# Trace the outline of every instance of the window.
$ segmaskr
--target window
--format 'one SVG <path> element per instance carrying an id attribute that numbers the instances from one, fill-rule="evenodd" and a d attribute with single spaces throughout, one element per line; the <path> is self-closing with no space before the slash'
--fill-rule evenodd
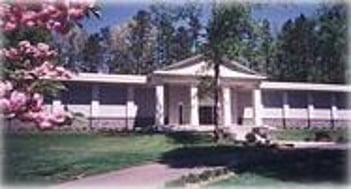
<path id="1" fill-rule="evenodd" d="M 183 109 L 183 104 L 179 103 L 181 104 L 178 104 L 178 121 L 180 125 L 184 124 Z"/>
<path id="2" fill-rule="evenodd" d="M 307 108 L 307 93 L 306 91 L 303 91 L 299 92 L 288 92 L 288 104 L 289 104 L 291 108 Z"/>
<path id="3" fill-rule="evenodd" d="M 348 95 L 347 93 L 343 93 L 339 92 L 341 93 L 335 93 L 335 97 L 336 103 L 337 108 L 342 109 L 347 109 L 348 107 Z"/>
<path id="4" fill-rule="evenodd" d="M 279 108 L 281 108 L 283 103 L 283 98 L 282 94 L 284 93 L 277 91 L 263 91 L 262 94 L 262 98 L 264 107 Z"/>
<path id="5" fill-rule="evenodd" d="M 311 94 L 313 98 L 313 104 L 315 108 L 319 108 L 328 109 L 331 107 L 331 96 L 330 94 L 332 93 L 322 92 L 312 92 Z"/>
<path id="6" fill-rule="evenodd" d="M 107 105 L 112 104 L 117 105 L 115 104 L 122 105 L 126 104 L 127 92 L 127 88 L 122 86 L 105 85 L 101 85 L 99 90 L 99 94 L 100 104 L 104 104 Z"/>
<path id="7" fill-rule="evenodd" d="M 63 104 L 80 105 L 87 105 L 91 103 L 91 86 L 90 84 L 78 83 L 70 83 L 66 85 L 67 89 L 67 90 L 62 92 L 60 96 Z"/>

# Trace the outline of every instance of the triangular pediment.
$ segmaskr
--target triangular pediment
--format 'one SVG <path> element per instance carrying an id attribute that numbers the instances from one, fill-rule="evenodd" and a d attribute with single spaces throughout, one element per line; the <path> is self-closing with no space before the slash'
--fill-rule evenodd
<path id="1" fill-rule="evenodd" d="M 211 60 L 206 60 L 203 55 L 198 55 L 165 67 L 162 69 L 154 71 L 154 74 L 163 75 L 188 76 L 214 76 L 214 72 L 213 65 L 209 61 Z M 220 77 L 229 78 L 255 79 L 265 79 L 265 77 L 250 69 L 242 65 L 238 62 L 233 60 L 223 59 L 223 63 L 220 67 Z"/>

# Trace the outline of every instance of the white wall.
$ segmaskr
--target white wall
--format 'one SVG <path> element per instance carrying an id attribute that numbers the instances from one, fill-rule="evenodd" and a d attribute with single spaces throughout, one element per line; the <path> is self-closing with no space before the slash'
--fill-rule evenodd
<path id="1" fill-rule="evenodd" d="M 66 85 L 67 91 L 62 92 L 62 93 L 59 98 L 61 101 L 62 105 L 66 105 L 70 111 L 82 113 L 84 116 L 89 117 L 90 115 L 91 109 L 90 105 L 91 101 L 91 87 L 92 85 L 88 83 L 84 83 L 72 82 Z"/>
<path id="2" fill-rule="evenodd" d="M 172 124 L 179 124 L 179 114 L 178 107 L 179 109 L 179 104 L 183 104 L 183 118 L 184 124 L 189 124 L 190 122 L 191 107 L 190 106 L 190 86 L 178 85 L 169 85 L 166 90 L 168 89 L 168 95 L 166 96 L 166 100 L 168 105 L 167 108 L 169 123 Z"/>
<path id="3" fill-rule="evenodd" d="M 237 91 L 237 105 L 232 107 L 232 108 L 235 107 L 237 111 L 236 111 L 238 115 L 237 116 L 238 120 L 243 119 L 253 118 L 252 100 L 252 92 L 250 91 Z M 233 99 L 232 100 L 233 102 Z"/>
<path id="4" fill-rule="evenodd" d="M 98 110 L 98 114 L 93 117 L 102 118 L 127 118 L 144 117 L 152 118 L 154 115 L 154 105 L 155 101 L 154 88 L 137 85 L 129 85 L 107 84 L 97 84 L 99 89 L 98 98 L 99 103 Z M 71 111 L 82 113 L 86 118 L 91 117 L 92 83 L 70 82 L 67 86 L 68 90 L 60 95 L 59 99 L 57 99 L 61 101 L 62 106 L 66 105 L 69 109 Z M 131 101 L 135 101 L 127 108 L 127 101 L 128 87 L 132 87 L 134 92 Z M 47 101 L 47 107 L 52 109 L 52 100 Z"/>
<path id="5" fill-rule="evenodd" d="M 310 93 L 313 99 L 311 104 L 313 107 L 312 111 L 310 112 L 311 120 L 330 120 L 332 117 L 331 109 L 332 105 L 331 95 L 335 94 L 331 92 L 314 92 L 302 91 L 298 92 L 292 91 L 262 90 L 263 111 L 263 118 L 277 119 L 281 119 L 284 115 L 283 110 L 283 92 L 287 92 L 288 96 L 288 101 L 289 109 L 285 118 L 290 119 L 308 119 L 309 112 L 308 111 L 308 93 Z M 247 119 L 252 119 L 251 92 L 247 91 L 237 91 L 238 95 L 238 101 L 236 109 L 239 115 L 237 116 Z M 339 97 L 342 96 L 346 96 L 346 93 L 342 94 L 336 94 L 336 105 L 337 109 L 336 114 L 337 119 L 346 120 L 351 118 L 351 110 L 346 107 L 345 97 Z M 231 105 L 235 108 L 235 104 Z M 232 97 L 232 101 L 234 100 Z"/>
<path id="6" fill-rule="evenodd" d="M 336 94 L 332 92 L 317 92 L 303 91 L 305 95 L 305 96 L 301 95 L 299 96 L 306 98 L 306 96 L 309 92 L 309 94 L 311 98 L 310 103 L 306 99 L 303 104 L 305 106 L 301 106 L 296 108 L 292 108 L 289 110 L 289 114 L 288 118 L 303 118 L 307 119 L 307 115 L 310 114 L 310 119 L 313 120 L 328 120 L 332 119 L 332 112 L 331 114 L 332 108 L 332 95 Z M 339 119 L 351 119 L 346 116 L 343 116 L 343 111 L 347 114 L 351 113 L 351 109 L 344 110 L 338 110 L 337 109 L 336 114 Z M 313 107 L 311 108 L 309 113 L 307 107 L 309 103 L 310 105 L 308 106 Z M 289 104 L 293 104 L 294 103 L 294 99 L 293 98 Z M 335 104 L 337 108 L 341 108 L 342 107 L 336 104 Z M 291 92 L 289 92 L 289 99 L 291 99 Z M 348 93 L 344 93 L 345 96 Z"/>
<path id="7" fill-rule="evenodd" d="M 139 117 L 154 117 L 155 113 L 155 89 L 152 87 L 135 87 L 134 90 L 135 111 L 135 113 L 134 117 L 138 116 Z"/>
<path id="8" fill-rule="evenodd" d="M 126 86 L 121 86 L 109 84 L 100 84 L 99 87 L 99 100 L 100 104 L 99 109 L 99 117 L 121 118 L 127 117 L 126 103 L 127 101 L 127 91 L 128 87 Z"/>
<path id="9" fill-rule="evenodd" d="M 328 120 L 332 118 L 332 108 L 331 94 L 335 94 L 336 118 L 342 120 L 351 119 L 351 109 L 347 108 L 346 93 L 316 92 L 311 93 L 313 109 L 308 112 L 308 102 L 307 97 L 308 91 L 292 92 L 266 89 L 262 90 L 263 110 L 262 117 L 269 119 L 280 119 L 284 116 L 288 119 L 307 119 L 310 114 L 312 120 Z M 149 87 L 138 85 L 100 84 L 99 102 L 100 101 L 98 117 L 117 118 L 135 117 L 152 119 L 155 114 L 155 90 L 153 86 Z M 184 124 L 190 124 L 190 86 L 182 85 L 166 85 L 165 90 L 165 112 L 170 124 L 179 124 L 179 119 L 178 110 L 179 104 L 183 104 L 183 114 Z M 68 86 L 68 91 L 60 95 L 61 103 L 73 111 L 82 113 L 88 118 L 91 114 L 92 84 L 88 83 L 71 82 Z M 253 115 L 252 108 L 252 91 L 231 89 L 232 117 L 232 123 L 236 124 L 240 118 L 245 119 L 252 119 Z M 127 110 L 127 95 L 129 86 L 133 86 L 134 94 L 132 99 L 135 103 L 129 104 L 129 110 Z M 289 109 L 286 115 L 283 112 L 283 93 L 288 92 L 288 99 Z M 198 105 L 212 105 L 212 101 L 201 99 Z M 54 107 L 47 102 L 48 109 Z"/>

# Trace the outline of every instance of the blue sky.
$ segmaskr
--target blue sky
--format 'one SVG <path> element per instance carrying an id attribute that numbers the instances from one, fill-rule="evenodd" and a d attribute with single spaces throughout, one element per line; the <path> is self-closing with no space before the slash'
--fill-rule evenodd
<path id="1" fill-rule="evenodd" d="M 86 30 L 90 33 L 98 32 L 100 28 L 112 25 L 116 25 L 131 19 L 132 16 L 135 15 L 138 10 L 143 9 L 147 9 L 151 2 L 152 1 L 142 1 L 138 2 L 132 1 L 128 3 L 127 1 L 112 3 L 107 3 L 103 1 L 100 1 L 101 13 L 102 16 L 100 20 L 93 18 L 88 19 L 83 21 L 83 25 Z M 302 14 L 309 16 L 313 14 L 318 7 L 318 4 L 304 3 L 297 4 L 292 4 L 288 6 L 285 6 L 281 4 L 271 4 L 260 9 L 252 11 L 252 17 L 256 19 L 260 19 L 267 18 L 271 22 L 271 26 L 274 33 L 279 30 L 279 29 L 286 20 L 290 18 L 294 18 Z M 202 21 L 206 23 L 207 22 L 209 6 L 205 4 L 203 16 Z"/>

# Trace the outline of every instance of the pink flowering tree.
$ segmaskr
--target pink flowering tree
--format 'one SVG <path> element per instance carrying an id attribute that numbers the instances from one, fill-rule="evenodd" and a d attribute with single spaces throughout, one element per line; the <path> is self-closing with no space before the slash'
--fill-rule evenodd
<path id="1" fill-rule="evenodd" d="M 65 110 L 52 111 L 45 109 L 44 103 L 44 95 L 53 95 L 63 89 L 62 84 L 58 82 L 61 79 L 68 79 L 73 75 L 70 71 L 59 65 L 55 49 L 45 42 L 45 39 L 41 39 L 37 37 L 40 32 L 48 34 L 55 32 L 63 34 L 69 31 L 70 27 L 90 14 L 97 14 L 97 10 L 94 6 L 94 2 L 89 0 L 38 0 L 34 1 L 18 0 L 13 0 L 0 3 L 0 28 L 4 42 L 0 52 L 2 76 L 0 82 L 0 110 L 3 116 L 11 119 L 15 118 L 24 121 L 34 122 L 41 129 L 51 128 L 54 126 L 68 124 L 73 117 L 69 111 Z M 31 31 L 30 35 L 27 31 Z"/>

